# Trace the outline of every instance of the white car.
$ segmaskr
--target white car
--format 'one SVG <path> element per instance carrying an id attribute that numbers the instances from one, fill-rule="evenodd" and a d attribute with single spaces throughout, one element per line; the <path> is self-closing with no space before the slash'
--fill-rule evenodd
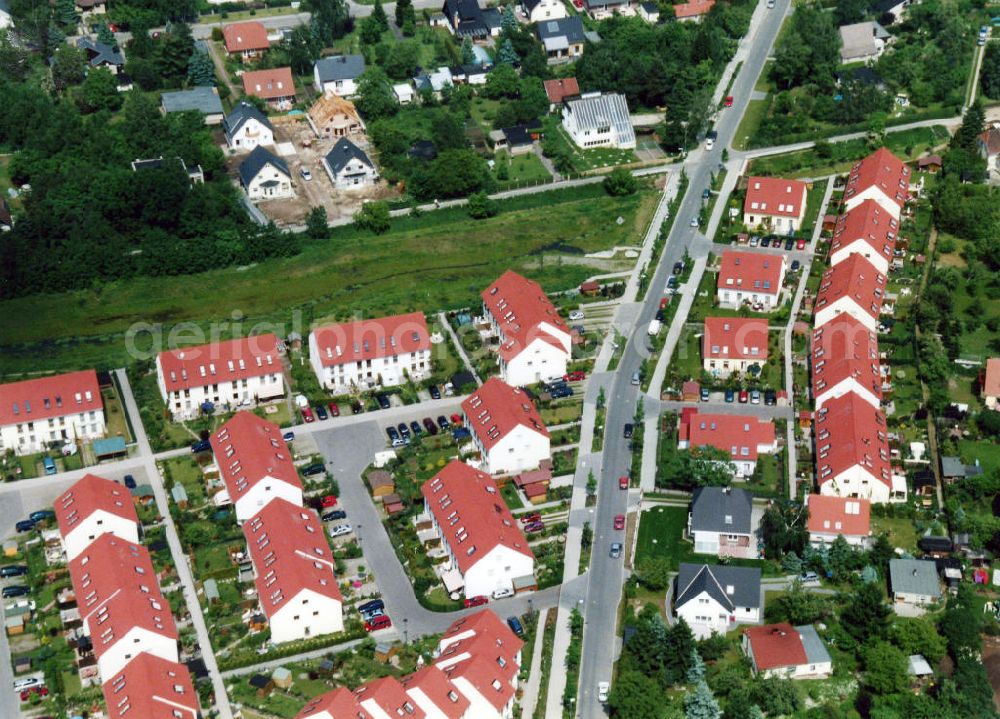
<path id="1" fill-rule="evenodd" d="M 699 226 L 699 222 L 698 218 L 692 218 L 690 222 L 690 226 L 695 228 Z"/>
<path id="2" fill-rule="evenodd" d="M 603 681 L 598 683 L 598 698 L 600 702 L 605 703 L 608 701 L 608 697 L 610 686 L 609 682 Z"/>
<path id="3" fill-rule="evenodd" d="M 705 149 L 708 150 L 712 150 L 714 146 L 714 139 L 712 138 L 708 138 L 705 145 Z"/>
<path id="4" fill-rule="evenodd" d="M 329 532 L 331 537 L 338 537 L 343 536 L 349 534 L 353 531 L 352 526 L 348 524 L 342 524 L 330 528 Z"/>
<path id="5" fill-rule="evenodd" d="M 508 588 L 503 588 L 495 590 L 492 594 L 492 599 L 501 599 L 510 597 L 514 596 L 513 590 Z"/>
<path id="6" fill-rule="evenodd" d="M 44 678 L 36 676 L 16 680 L 13 685 L 15 691 L 20 691 L 44 685 Z"/>
<path id="7" fill-rule="evenodd" d="M 312 176 L 311 171 L 305 167 L 300 167 L 300 173 L 304 181 L 312 181 Z"/>
<path id="8" fill-rule="evenodd" d="M 583 310 L 572 310 L 568 316 L 569 320 L 574 321 L 581 320 L 585 318 L 585 314 Z"/>

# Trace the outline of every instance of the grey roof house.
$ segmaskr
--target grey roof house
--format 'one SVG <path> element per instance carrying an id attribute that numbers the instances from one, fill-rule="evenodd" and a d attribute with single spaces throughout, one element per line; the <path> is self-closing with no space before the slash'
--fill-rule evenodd
<path id="1" fill-rule="evenodd" d="M 205 123 L 209 125 L 217 125 L 223 122 L 225 115 L 222 103 L 219 97 L 217 88 L 208 86 L 200 86 L 191 89 L 171 92 L 166 92 L 161 95 L 161 111 L 165 114 L 190 111 L 199 112 L 204 116 Z"/>
<path id="2" fill-rule="evenodd" d="M 892 559 L 889 563 L 890 587 L 894 601 L 894 608 L 896 612 L 905 616 L 914 616 L 922 613 L 922 607 L 941 598 L 941 591 L 936 563 L 932 560 L 904 559 Z"/>
<path id="3" fill-rule="evenodd" d="M 579 15 L 544 21 L 538 23 L 536 27 L 538 36 L 546 52 L 549 63 L 554 63 L 568 60 L 582 55 L 586 38 L 582 20 Z"/>
<path id="4" fill-rule="evenodd" d="M 352 142 L 346 138 L 341 138 L 323 159 L 324 168 L 336 188 L 344 190 L 349 189 L 357 189 L 373 185 L 378 180 L 378 173 L 374 164 L 366 154 Z"/>
<path id="5" fill-rule="evenodd" d="M 241 184 L 246 190 L 250 200 L 273 199 L 291 196 L 291 174 L 285 160 L 258 145 L 239 165 L 238 173 Z"/>
<path id="6" fill-rule="evenodd" d="M 743 567 L 681 563 L 675 582 L 675 594 L 674 609 L 676 615 L 686 620 L 696 637 L 702 638 L 717 632 L 724 633 L 739 623 L 754 624 L 760 623 L 762 615 L 761 570 L 757 567 Z"/>
<path id="7" fill-rule="evenodd" d="M 839 27 L 841 41 L 840 57 L 842 63 L 862 62 L 875 59 L 884 51 L 887 41 L 891 36 L 883 27 L 876 22 L 868 21 Z"/>
<path id="8" fill-rule="evenodd" d="M 485 39 L 489 37 L 499 35 L 501 24 L 501 14 L 496 8 L 481 8 L 477 0 L 445 0 L 442 10 L 454 34 L 460 38 Z"/>
<path id="9" fill-rule="evenodd" d="M 318 92 L 331 92 L 343 96 L 350 96 L 356 93 L 357 89 L 356 81 L 365 71 L 366 67 L 364 57 L 360 55 L 340 55 L 317 60 L 314 65 L 314 83 Z"/>
<path id="10" fill-rule="evenodd" d="M 695 490 L 692 496 L 691 509 L 688 519 L 687 533 L 694 543 L 696 553 L 747 558 L 757 558 L 757 546 L 752 519 L 752 494 L 746 490 L 720 487 L 702 487 Z"/>
<path id="11" fill-rule="evenodd" d="M 942 477 L 948 481 L 952 481 L 969 478 L 983 474 L 983 469 L 977 459 L 976 463 L 970 465 L 963 463 L 959 457 L 953 456 L 942 456 L 941 461 Z"/>
<path id="12" fill-rule="evenodd" d="M 261 127 L 268 131 L 270 138 L 253 144 L 273 144 L 273 126 L 264 113 L 246 101 L 241 101 L 224 119 L 222 126 L 228 142 L 231 147 L 239 145 L 236 141 L 241 135 L 241 130 L 254 126 Z"/>
<path id="13" fill-rule="evenodd" d="M 110 46 L 87 37 L 80 37 L 75 45 L 86 53 L 90 67 L 96 68 L 105 67 L 116 75 L 123 67 L 125 63 L 124 56 L 119 48 Z"/>

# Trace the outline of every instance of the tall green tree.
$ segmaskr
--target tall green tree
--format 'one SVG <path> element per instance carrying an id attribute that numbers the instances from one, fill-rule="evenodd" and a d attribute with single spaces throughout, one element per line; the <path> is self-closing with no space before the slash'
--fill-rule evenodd
<path id="1" fill-rule="evenodd" d="M 211 59 L 207 53 L 201 50 L 196 50 L 190 57 L 188 66 L 187 77 L 190 84 L 194 86 L 215 86 L 216 82 L 215 68 Z"/>
<path id="2" fill-rule="evenodd" d="M 85 79 L 86 65 L 86 57 L 83 51 L 70 45 L 61 45 L 54 53 L 51 65 L 53 84 L 56 90 L 61 91 L 72 85 L 80 84 Z"/>
<path id="3" fill-rule="evenodd" d="M 159 65 L 164 78 L 164 84 L 170 86 L 178 86 L 187 75 L 189 63 L 195 48 L 194 41 L 190 26 L 186 23 L 181 22 L 172 24 L 170 31 L 161 40 L 159 56 Z"/>
<path id="4" fill-rule="evenodd" d="M 113 47 L 118 45 L 114 34 L 106 23 L 101 23 L 98 28 L 97 37 L 98 41 L 104 44 Z"/>
<path id="5" fill-rule="evenodd" d="M 388 31 L 389 26 L 388 19 L 380 0 L 375 0 L 371 16 L 378 25 L 382 32 Z"/>
<path id="6" fill-rule="evenodd" d="M 510 39 L 504 39 L 502 42 L 497 55 L 497 61 L 499 65 L 507 65 L 509 66 L 517 63 L 519 58 Z"/>
<path id="7" fill-rule="evenodd" d="M 377 67 L 369 67 L 359 79 L 356 103 L 359 110 L 364 116 L 366 120 L 370 121 L 393 116 L 398 110 L 398 101 L 384 71 Z"/>
<path id="8" fill-rule="evenodd" d="M 73 28 L 78 24 L 80 20 L 74 0 L 56 0 L 54 7 L 54 19 L 66 29 Z"/>
<path id="9" fill-rule="evenodd" d="M 395 21 L 397 26 L 402 30 L 406 25 L 415 23 L 415 10 L 411 0 L 397 0 L 395 8 Z"/>
<path id="10" fill-rule="evenodd" d="M 78 104 L 84 112 L 95 112 L 101 110 L 115 111 L 122 106 L 122 97 L 118 91 L 116 78 L 110 71 L 104 68 L 91 69 L 88 73 L 77 94 Z"/>
<path id="11" fill-rule="evenodd" d="M 702 680 L 697 683 L 694 690 L 687 693 L 684 698 L 685 715 L 687 719 L 720 719 L 722 712 L 706 682 Z"/>
<path id="12" fill-rule="evenodd" d="M 470 37 L 464 37 L 461 47 L 461 60 L 463 65 L 472 65 L 475 59 L 472 41 Z"/>
<path id="13" fill-rule="evenodd" d="M 977 97 L 973 103 L 967 108 L 962 124 L 951 141 L 951 148 L 970 150 L 976 150 L 976 139 L 983 131 L 985 123 L 985 112 L 982 105 L 981 99 Z"/>
<path id="14" fill-rule="evenodd" d="M 323 46 L 331 45 L 334 40 L 344 37 L 354 27 L 345 0 L 304 0 L 305 9 L 312 13 L 311 22 L 315 28 L 315 33 Z"/>
<path id="15" fill-rule="evenodd" d="M 877 584 L 863 584 L 855 593 L 852 601 L 845 606 L 841 613 L 841 623 L 845 631 L 859 643 L 882 638 L 886 636 L 888 625 L 888 620 L 892 612 L 885 600 L 882 587 Z"/>
<path id="16" fill-rule="evenodd" d="M 872 693 L 881 695 L 898 693 L 906 689 L 909 683 L 907 657 L 901 650 L 885 641 L 876 641 L 872 644 L 865 647 L 863 653 L 865 668 L 863 679 L 864 684 Z"/>

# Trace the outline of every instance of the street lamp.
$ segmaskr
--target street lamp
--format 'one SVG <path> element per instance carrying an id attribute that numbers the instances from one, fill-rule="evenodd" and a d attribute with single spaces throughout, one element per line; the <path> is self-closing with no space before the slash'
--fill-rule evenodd
<path id="1" fill-rule="evenodd" d="M 533 617 L 533 603 L 532 598 L 528 597 L 528 614 Z"/>
<path id="2" fill-rule="evenodd" d="M 408 645 L 408 617 L 403 617 L 404 629 L 404 645 Z"/>

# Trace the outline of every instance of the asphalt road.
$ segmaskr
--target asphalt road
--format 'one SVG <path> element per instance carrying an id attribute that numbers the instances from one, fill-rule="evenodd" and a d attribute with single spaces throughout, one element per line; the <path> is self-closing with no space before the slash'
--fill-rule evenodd
<path id="1" fill-rule="evenodd" d="M 721 111 L 714 126 L 719 136 L 712 151 L 698 149 L 691 152 L 685 164 L 689 184 L 668 238 L 659 264 L 653 276 L 647 298 L 635 315 L 620 364 L 607 394 L 607 435 L 598 490 L 594 547 L 588 574 L 589 584 L 583 606 L 585 619 L 584 646 L 580 672 L 577 717 L 595 719 L 606 716 L 605 708 L 597 701 L 597 682 L 611 680 L 616 644 L 616 619 L 624 578 L 623 560 L 610 558 L 609 549 L 613 541 L 624 541 L 624 533 L 612 531 L 613 517 L 627 510 L 627 493 L 618 490 L 617 477 L 627 473 L 632 461 L 630 445 L 622 438 L 621 429 L 636 413 L 639 388 L 631 384 L 631 377 L 648 353 L 645 328 L 657 312 L 661 294 L 674 263 L 682 258 L 686 250 L 692 258 L 707 255 L 712 242 L 701 234 L 699 228 L 690 226 L 690 219 L 697 218 L 701 205 L 701 191 L 710 185 L 712 172 L 720 166 L 723 149 L 731 143 L 759 75 L 790 5 L 790 0 L 778 0 L 774 9 L 765 12 L 730 92 L 734 99 L 734 105 Z"/>

